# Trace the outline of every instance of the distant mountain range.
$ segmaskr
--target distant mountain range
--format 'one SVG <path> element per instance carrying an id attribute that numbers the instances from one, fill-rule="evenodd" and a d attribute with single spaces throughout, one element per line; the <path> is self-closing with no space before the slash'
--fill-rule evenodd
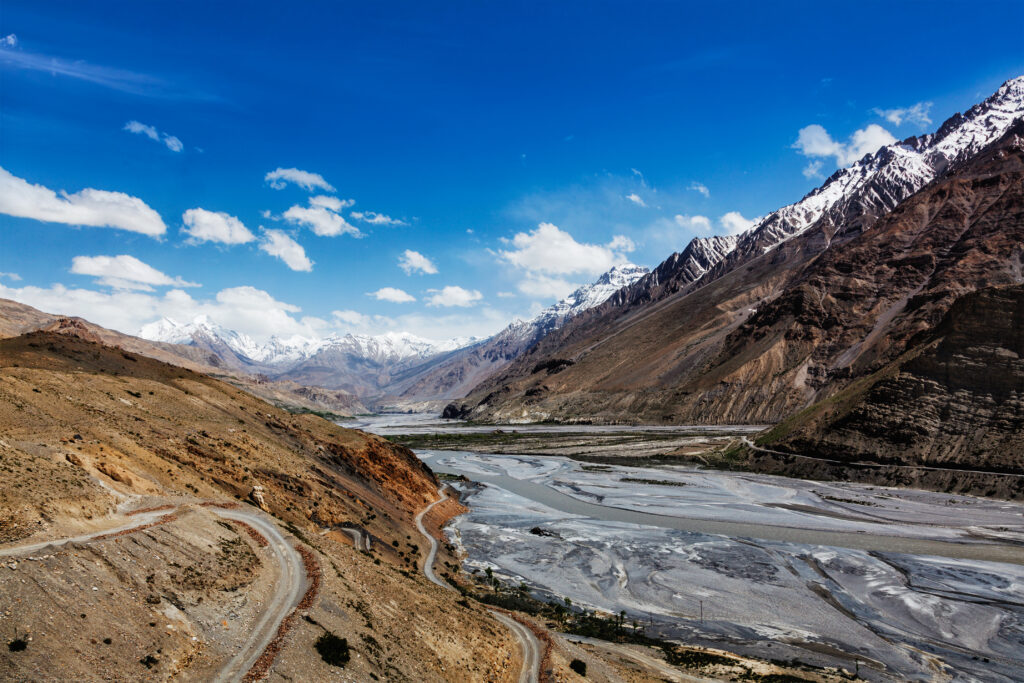
<path id="1" fill-rule="evenodd" d="M 489 373 L 502 367 L 542 337 L 582 312 L 601 304 L 622 288 L 631 284 L 647 273 L 647 269 L 629 264 L 614 267 L 593 283 L 582 287 L 528 321 L 516 320 L 498 334 L 486 339 L 460 338 L 436 342 L 407 333 L 393 332 L 373 336 L 348 334 L 317 339 L 298 336 L 285 338 L 273 337 L 262 345 L 246 335 L 224 327 L 205 315 L 185 323 L 166 318 L 144 326 L 138 336 L 151 341 L 190 346 L 215 355 L 225 367 L 307 385 L 347 391 L 365 398 L 388 396 L 405 403 L 460 397 Z"/>

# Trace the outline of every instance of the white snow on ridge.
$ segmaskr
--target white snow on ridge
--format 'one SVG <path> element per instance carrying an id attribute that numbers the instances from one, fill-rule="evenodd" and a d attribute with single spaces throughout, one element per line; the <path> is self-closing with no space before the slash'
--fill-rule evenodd
<path id="1" fill-rule="evenodd" d="M 989 98 L 971 108 L 963 115 L 957 114 L 946 121 L 936 133 L 912 138 L 883 147 L 845 168 L 838 170 L 819 187 L 797 202 L 770 213 L 741 235 L 737 249 L 757 245 L 761 253 L 807 230 L 833 210 L 842 210 L 846 202 L 860 202 L 873 208 L 883 207 L 889 210 L 935 178 L 952 164 L 969 157 L 1001 137 L 1015 121 L 1024 116 L 1024 75 L 1006 82 Z"/>
<path id="2" fill-rule="evenodd" d="M 224 346 L 243 358 L 255 363 L 276 366 L 285 366 L 299 362 L 325 350 L 335 350 L 382 362 L 395 362 L 411 358 L 425 358 L 475 343 L 475 338 L 459 338 L 436 342 L 407 333 L 393 332 L 373 336 L 348 334 L 319 339 L 295 335 L 287 338 L 271 337 L 265 344 L 260 344 L 247 335 L 227 329 L 203 315 L 188 323 L 181 323 L 166 317 L 145 326 L 138 333 L 140 337 L 153 341 L 181 344 L 210 346 L 214 348 Z"/>

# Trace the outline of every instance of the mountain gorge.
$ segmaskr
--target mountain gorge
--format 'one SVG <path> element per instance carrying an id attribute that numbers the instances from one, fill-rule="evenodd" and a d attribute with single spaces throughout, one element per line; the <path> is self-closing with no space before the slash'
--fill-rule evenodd
<path id="1" fill-rule="evenodd" d="M 938 328 L 959 299 L 981 289 L 1020 285 L 1024 203 L 1020 118 L 1024 113 L 1024 77 L 1007 82 L 988 100 L 945 122 L 936 132 L 885 147 L 837 173 L 799 202 L 768 215 L 736 240 L 735 247 L 694 277 L 675 267 L 690 248 L 662 263 L 652 274 L 540 341 L 530 351 L 478 387 L 448 413 L 494 421 L 589 420 L 608 422 L 723 423 L 773 424 L 826 400 L 888 367 Z M 809 427 L 786 442 L 789 447 L 813 452 L 814 439 L 827 438 Z"/>

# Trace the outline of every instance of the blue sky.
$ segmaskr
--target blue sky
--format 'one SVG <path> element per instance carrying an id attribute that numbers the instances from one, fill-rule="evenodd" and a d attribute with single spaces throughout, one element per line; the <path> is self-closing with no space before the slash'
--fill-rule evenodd
<path id="1" fill-rule="evenodd" d="M 746 3 L 603 2 L 459 3 L 62 2 L 5 0 L 0 15 L 0 204 L 0 293 L 52 312 L 71 313 L 129 332 L 162 315 L 186 319 L 201 312 L 253 336 L 406 330 L 431 338 L 492 333 L 516 316 L 527 316 L 618 261 L 653 266 L 696 236 L 741 229 L 746 221 L 798 199 L 861 148 L 848 143 L 858 131 L 868 147 L 885 133 L 900 138 L 930 130 L 1024 72 L 1024 53 L 1001 27 L 1024 25 L 1024 3 Z M 793 143 L 811 125 L 838 151 L 809 156 Z"/>

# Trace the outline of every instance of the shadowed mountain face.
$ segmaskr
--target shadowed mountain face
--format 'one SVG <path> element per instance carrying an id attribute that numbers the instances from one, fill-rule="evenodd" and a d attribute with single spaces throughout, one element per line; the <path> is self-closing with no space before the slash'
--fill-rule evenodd
<path id="1" fill-rule="evenodd" d="M 800 203 L 769 216 L 740 238 L 735 249 L 697 280 L 666 294 L 636 292 L 649 278 L 543 340 L 504 372 L 479 386 L 454 413 L 490 420 L 580 420 L 657 422 L 776 423 L 890 364 L 942 321 L 958 297 L 983 288 L 1020 284 L 1024 231 L 1024 127 L 1008 118 L 1011 109 L 1021 114 L 1024 79 L 1009 82 L 987 102 L 945 123 L 938 133 L 885 148 L 840 172 Z M 845 191 L 801 229 L 792 219 L 797 206 L 825 193 L 843 178 Z M 978 146 L 996 132 L 1001 134 L 986 148 Z"/>
<path id="2" fill-rule="evenodd" d="M 1024 434 L 1024 286 L 989 288 L 958 298 L 938 326 L 922 335 L 908 352 L 887 367 L 837 397 L 780 425 L 764 442 L 776 449 L 801 453 L 827 453 L 830 458 L 855 462 L 864 460 L 986 470 L 995 472 L 1020 471 Z"/>

